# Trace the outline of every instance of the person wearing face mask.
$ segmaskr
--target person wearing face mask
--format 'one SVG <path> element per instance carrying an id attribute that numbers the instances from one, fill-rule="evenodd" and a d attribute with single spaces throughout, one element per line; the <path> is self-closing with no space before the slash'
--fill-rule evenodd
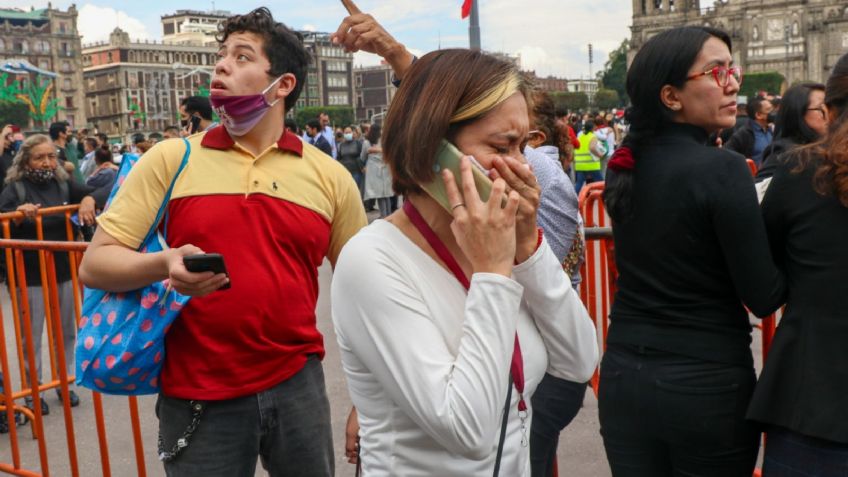
<path id="1" fill-rule="evenodd" d="M 799 146 L 814 142 L 826 134 L 828 124 L 824 107 L 825 85 L 818 83 L 803 83 L 789 88 L 783 96 L 780 109 L 776 116 L 774 141 L 763 153 L 763 161 L 755 179 L 758 184 L 758 190 L 763 189 L 759 186 L 771 177 L 781 155 Z"/>
<path id="2" fill-rule="evenodd" d="M 660 476 L 683 475 L 751 476 L 756 462 L 760 440 L 757 429 L 744 418 L 756 379 L 751 348 L 751 327 L 746 307 L 759 317 L 767 316 L 785 302 L 787 279 L 774 263 L 750 173 L 743 158 L 734 152 L 706 145 L 708 136 L 735 123 L 737 94 L 742 80 L 741 68 L 733 65 L 730 35 L 720 30 L 701 26 L 675 28 L 657 34 L 640 47 L 627 74 L 626 87 L 632 105 L 625 114 L 631 129 L 609 162 L 603 200 L 613 224 L 615 261 L 619 274 L 611 312 L 606 351 L 600 367 L 599 416 L 604 445 L 613 476 Z"/>
<path id="3" fill-rule="evenodd" d="M 182 100 L 179 110 L 180 116 L 180 122 L 182 129 L 182 135 L 186 136 L 214 128 L 218 123 L 213 121 L 213 113 L 209 98 L 201 96 L 191 96 Z"/>
<path id="4" fill-rule="evenodd" d="M 190 145 L 189 162 L 178 178 L 167 206 L 167 251 L 147 255 L 136 251 L 150 226 L 187 149 L 183 141 L 157 142 L 135 165 L 98 222 L 98 229 L 81 263 L 80 277 L 87 286 L 121 293 L 167 278 L 175 291 L 192 297 L 168 332 L 157 410 L 161 440 L 159 451 L 167 476 L 253 475 L 259 458 L 270 475 L 333 476 L 334 468 L 329 404 L 322 371 L 323 339 L 316 326 L 318 268 L 325 257 L 334 266 L 344 244 L 367 222 L 357 186 L 343 166 L 284 128 L 285 112 L 294 107 L 306 80 L 309 56 L 300 35 L 276 20 L 265 7 L 230 17 L 219 26 L 219 51 L 209 98 L 221 124 L 187 138 Z M 182 257 L 205 252 L 222 254 L 229 274 L 189 273 Z"/>
<path id="5" fill-rule="evenodd" d="M 5 187 L 0 195 L 0 212 L 20 211 L 24 213 L 24 219 L 13 222 L 11 230 L 11 238 L 38 240 L 35 216 L 40 208 L 53 207 L 68 204 L 80 204 L 79 213 L 80 222 L 84 225 L 93 225 L 95 220 L 95 207 L 104 203 L 109 192 L 97 194 L 98 200 L 92 195 L 95 189 L 77 182 L 59 165 L 56 147 L 47 135 L 32 135 L 23 143 L 5 177 Z M 76 332 L 75 310 L 68 253 L 58 253 L 54 255 L 61 324 L 63 331 L 65 357 L 69 376 L 74 372 L 74 347 Z M 42 379 L 41 348 L 45 311 L 38 252 L 24 252 L 24 264 L 30 307 L 30 314 L 37 374 Z M 54 215 L 42 217 L 43 240 L 68 241 L 64 215 Z M 79 405 L 79 396 L 71 389 L 70 394 L 70 406 Z M 42 415 L 50 412 L 46 401 L 41 399 Z M 27 406 L 32 407 L 32 398 L 27 398 Z"/>
<path id="6" fill-rule="evenodd" d="M 763 152 L 771 144 L 773 137 L 772 127 L 776 118 L 774 107 L 768 99 L 761 97 L 755 97 L 747 105 L 749 121 L 736 131 L 724 147 L 729 150 L 737 152 L 754 161 L 759 167 L 762 162 Z"/>
<path id="7" fill-rule="evenodd" d="M 350 173 L 361 192 L 364 187 L 364 174 L 363 147 L 362 142 L 355 139 L 352 127 L 346 127 L 343 131 L 343 140 L 337 144 L 337 159 Z"/>

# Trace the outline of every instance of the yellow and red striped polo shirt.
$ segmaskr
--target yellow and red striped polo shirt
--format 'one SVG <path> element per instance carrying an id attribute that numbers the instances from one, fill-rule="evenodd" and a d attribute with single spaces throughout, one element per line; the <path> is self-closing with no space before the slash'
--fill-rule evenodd
<path id="1" fill-rule="evenodd" d="M 326 256 L 333 265 L 343 245 L 367 222 L 359 192 L 350 174 L 337 162 L 290 133 L 284 133 L 277 142 L 256 157 L 234 141 L 221 126 L 189 138 L 191 152 L 188 164 L 175 183 L 166 218 L 167 242 L 174 248 L 191 243 L 209 253 L 223 254 L 233 286 L 201 298 L 194 297 L 171 327 L 166 339 L 166 357 L 160 381 L 165 395 L 186 399 L 220 400 L 243 396 L 265 390 L 291 377 L 302 368 L 309 353 L 324 354 L 323 338 L 316 327 L 315 309 L 318 295 L 317 269 Z M 136 249 L 154 220 L 166 190 L 185 153 L 184 141 L 174 139 L 161 142 L 146 153 L 133 168 L 108 209 L 98 220 L 99 226 L 124 245 Z"/>

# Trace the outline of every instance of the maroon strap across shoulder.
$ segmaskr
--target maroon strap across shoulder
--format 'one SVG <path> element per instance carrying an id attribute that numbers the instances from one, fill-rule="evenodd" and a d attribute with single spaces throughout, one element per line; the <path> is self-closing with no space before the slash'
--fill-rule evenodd
<path id="1" fill-rule="evenodd" d="M 412 203 L 408 200 L 404 200 L 403 209 L 410 220 L 432 248 L 467 291 L 470 287 L 470 281 L 455 258 L 444 243 L 432 229 Z M 524 385 L 524 378 L 523 359 L 519 339 L 516 332 L 510 372 L 512 376 L 515 387 L 519 395 L 518 410 L 524 412 L 527 408 L 523 397 Z"/>

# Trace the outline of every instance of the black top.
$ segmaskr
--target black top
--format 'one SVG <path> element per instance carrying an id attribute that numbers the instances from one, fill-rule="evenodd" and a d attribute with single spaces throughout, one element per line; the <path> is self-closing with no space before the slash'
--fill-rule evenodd
<path id="1" fill-rule="evenodd" d="M 79 203 L 86 195 L 90 195 L 92 188 L 76 182 L 72 180 L 68 181 L 69 198 L 62 197 L 61 189 L 57 181 L 53 180 L 45 184 L 37 184 L 25 178 L 20 180 L 24 184 L 25 192 L 25 202 L 19 202 L 16 189 L 13 184 L 7 184 L 0 196 L 0 211 L 4 212 L 15 211 L 19 205 L 26 203 L 40 204 L 43 208 L 63 205 L 67 203 L 74 204 Z M 68 241 L 64 214 L 44 216 L 42 220 L 45 240 Z M 41 280 L 38 253 L 34 251 L 24 252 L 24 264 L 28 286 L 41 286 Z M 11 223 L 11 238 L 37 240 L 35 220 L 26 219 L 18 225 Z M 60 283 L 71 279 L 68 253 L 60 252 L 54 255 L 57 282 Z"/>
<path id="2" fill-rule="evenodd" d="M 660 133 L 641 148 L 636 159 L 633 196 L 634 216 L 624 223 L 613 225 L 616 261 L 619 272 L 618 289 L 612 309 L 608 342 L 643 346 L 709 361 L 751 366 L 750 336 L 751 328 L 743 302 L 758 316 L 768 315 L 783 303 L 785 292 L 784 278 L 775 266 L 768 251 L 766 234 L 751 175 L 744 158 L 730 151 L 706 146 L 707 133 L 698 127 L 682 124 L 666 124 Z"/>
<path id="3" fill-rule="evenodd" d="M 313 140 L 313 145 L 330 157 L 332 157 L 332 146 L 324 136 L 320 132 Z"/>
<path id="4" fill-rule="evenodd" d="M 785 271 L 788 282 L 788 297 L 784 315 L 779 324 L 766 362 L 749 409 L 749 418 L 765 423 L 779 425 L 810 436 L 848 444 L 848 420 L 844 416 L 844 408 L 848 398 L 848 303 L 848 246 L 848 209 L 840 204 L 835 197 L 818 195 L 813 189 L 812 180 L 817 163 L 813 163 L 800 173 L 792 172 L 799 163 L 791 152 L 779 162 L 762 205 L 771 247 L 778 265 Z"/>
<path id="5" fill-rule="evenodd" d="M 775 168 L 777 167 L 778 160 L 783 159 L 782 155 L 787 152 L 799 146 L 799 145 L 794 139 L 787 137 L 776 139 L 763 151 L 763 161 L 757 172 L 755 180 L 758 183 L 773 176 Z"/>
<path id="6" fill-rule="evenodd" d="M 354 140 L 349 141 L 343 141 L 337 145 L 337 159 L 347 170 L 353 174 L 362 173 L 363 164 L 361 162 L 362 149 L 363 149 L 361 142 Z"/>

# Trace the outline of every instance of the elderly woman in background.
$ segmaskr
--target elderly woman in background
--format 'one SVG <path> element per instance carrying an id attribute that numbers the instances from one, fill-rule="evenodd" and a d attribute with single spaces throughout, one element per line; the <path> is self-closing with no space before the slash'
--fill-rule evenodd
<path id="1" fill-rule="evenodd" d="M 95 198 L 91 195 L 94 189 L 74 181 L 64 169 L 59 167 L 56 147 L 47 135 L 34 135 L 24 141 L 6 175 L 5 187 L 0 195 L 0 212 L 20 211 L 26 217 L 12 224 L 11 237 L 19 239 L 37 239 L 37 229 L 34 219 L 39 209 L 70 204 L 80 204 L 79 215 L 81 224 L 92 225 L 95 220 Z M 54 258 L 66 363 L 69 375 L 73 373 L 74 346 L 76 334 L 75 310 L 68 253 L 56 253 Z M 35 358 L 38 377 L 42 379 L 41 346 L 45 317 L 45 310 L 38 252 L 24 252 L 24 262 Z M 42 218 L 43 240 L 67 241 L 67 236 L 64 215 L 49 215 Z M 72 389 L 70 393 L 70 406 L 79 405 L 79 399 Z M 50 413 L 46 401 L 41 399 L 42 414 Z M 103 203 L 106 195 L 96 194 Z M 31 398 L 26 399 L 31 407 Z M 57 395 L 61 397 L 57 388 Z"/>
<path id="2" fill-rule="evenodd" d="M 521 154 L 529 129 L 527 99 L 530 91 L 513 65 L 472 50 L 443 50 L 422 56 L 407 72 L 387 115 L 382 152 L 392 171 L 394 189 L 407 197 L 403 209 L 365 228 L 347 244 L 338 261 L 333 277 L 333 317 L 352 400 L 357 409 L 361 432 L 361 459 L 365 475 L 486 475 L 499 466 L 502 475 L 530 476 L 528 434 L 533 417 L 531 397 L 545 373 L 577 382 L 589 380 L 599 356 L 594 329 L 561 264 L 535 225 L 540 187 Z M 474 158 L 494 181 L 490 198 L 483 202 L 473 184 L 470 158 L 461 159 L 461 190 L 450 171 L 435 172 L 435 156 L 443 137 Z M 448 211 L 420 187 L 433 180 L 444 182 L 452 208 Z"/>

